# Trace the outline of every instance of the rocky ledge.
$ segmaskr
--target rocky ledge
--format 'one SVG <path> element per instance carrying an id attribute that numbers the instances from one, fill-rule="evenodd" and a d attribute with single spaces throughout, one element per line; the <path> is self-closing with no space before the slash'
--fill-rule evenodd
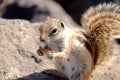
<path id="1" fill-rule="evenodd" d="M 27 21 L 23 20 L 10 20 L 0 19 L 0 80 L 66 80 L 62 75 L 61 73 L 59 74 L 55 66 L 52 61 L 53 60 L 48 59 L 47 57 L 43 55 L 41 56 L 36 53 L 37 50 L 40 44 L 41 44 L 39 40 L 39 34 L 38 30 L 40 23 L 31 23 Z"/>

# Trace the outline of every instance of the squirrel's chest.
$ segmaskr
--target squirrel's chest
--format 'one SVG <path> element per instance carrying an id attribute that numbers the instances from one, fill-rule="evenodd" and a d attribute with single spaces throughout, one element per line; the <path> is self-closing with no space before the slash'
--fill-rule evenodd
<path id="1" fill-rule="evenodd" d="M 68 80 L 79 80 L 83 69 L 83 64 L 81 64 L 77 58 L 73 55 L 70 54 L 69 58 L 65 59 L 66 60 L 62 60 L 58 61 L 60 60 L 56 61 L 56 62 L 58 66 L 58 67 L 61 71 L 62 72 L 66 75 L 68 75 L 66 76 L 70 79 Z"/>

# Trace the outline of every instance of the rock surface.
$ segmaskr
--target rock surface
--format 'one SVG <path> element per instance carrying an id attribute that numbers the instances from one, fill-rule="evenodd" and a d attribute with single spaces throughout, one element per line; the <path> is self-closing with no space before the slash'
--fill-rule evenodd
<path id="1" fill-rule="evenodd" d="M 40 23 L 31 23 L 27 21 L 21 20 L 10 20 L 0 19 L 0 80 L 14 80 L 12 79 L 21 80 L 56 80 L 67 80 L 63 78 L 56 75 L 55 70 L 57 70 L 55 66 L 52 61 L 45 56 L 38 56 L 36 52 L 36 51 L 41 43 L 40 43 L 39 39 L 39 35 L 38 28 Z M 36 59 L 36 56 L 39 57 L 39 60 Z"/>
<path id="2" fill-rule="evenodd" d="M 7 5 L 8 6 L 5 5 L 4 4 L 4 3 L 8 4 L 8 2 L 9 0 L 6 0 L 5 1 L 0 4 L 3 4 L 4 6 L 6 7 L 2 8 L 4 11 L 4 12 L 1 11 L 0 13 L 2 18 L 11 19 L 24 19 L 28 20 L 32 22 L 38 22 L 43 21 L 46 17 L 50 16 L 51 17 L 62 19 L 65 23 L 68 23 L 71 27 L 71 25 L 77 27 L 79 27 L 79 25 L 77 25 L 71 17 L 72 16 L 69 16 L 59 4 L 53 0 L 10 0 L 10 1 L 14 1 L 10 3 L 12 4 Z M 1 6 L 0 7 L 1 9 Z"/>

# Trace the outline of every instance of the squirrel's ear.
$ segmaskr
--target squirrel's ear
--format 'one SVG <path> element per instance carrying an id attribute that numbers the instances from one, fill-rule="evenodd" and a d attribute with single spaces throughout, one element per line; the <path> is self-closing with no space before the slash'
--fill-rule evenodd
<path id="1" fill-rule="evenodd" d="M 41 28 L 43 23 L 42 21 L 39 25 L 39 31 L 41 31 Z"/>
<path id="2" fill-rule="evenodd" d="M 61 20 L 60 24 L 62 28 L 63 27 L 64 29 L 65 26 L 63 22 Z"/>

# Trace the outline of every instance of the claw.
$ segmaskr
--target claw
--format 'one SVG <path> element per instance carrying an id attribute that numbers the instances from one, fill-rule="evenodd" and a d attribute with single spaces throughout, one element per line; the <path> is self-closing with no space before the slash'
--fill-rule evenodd
<path id="1" fill-rule="evenodd" d="M 53 59 L 53 53 L 49 53 L 51 54 L 48 54 L 48 58 Z"/>

